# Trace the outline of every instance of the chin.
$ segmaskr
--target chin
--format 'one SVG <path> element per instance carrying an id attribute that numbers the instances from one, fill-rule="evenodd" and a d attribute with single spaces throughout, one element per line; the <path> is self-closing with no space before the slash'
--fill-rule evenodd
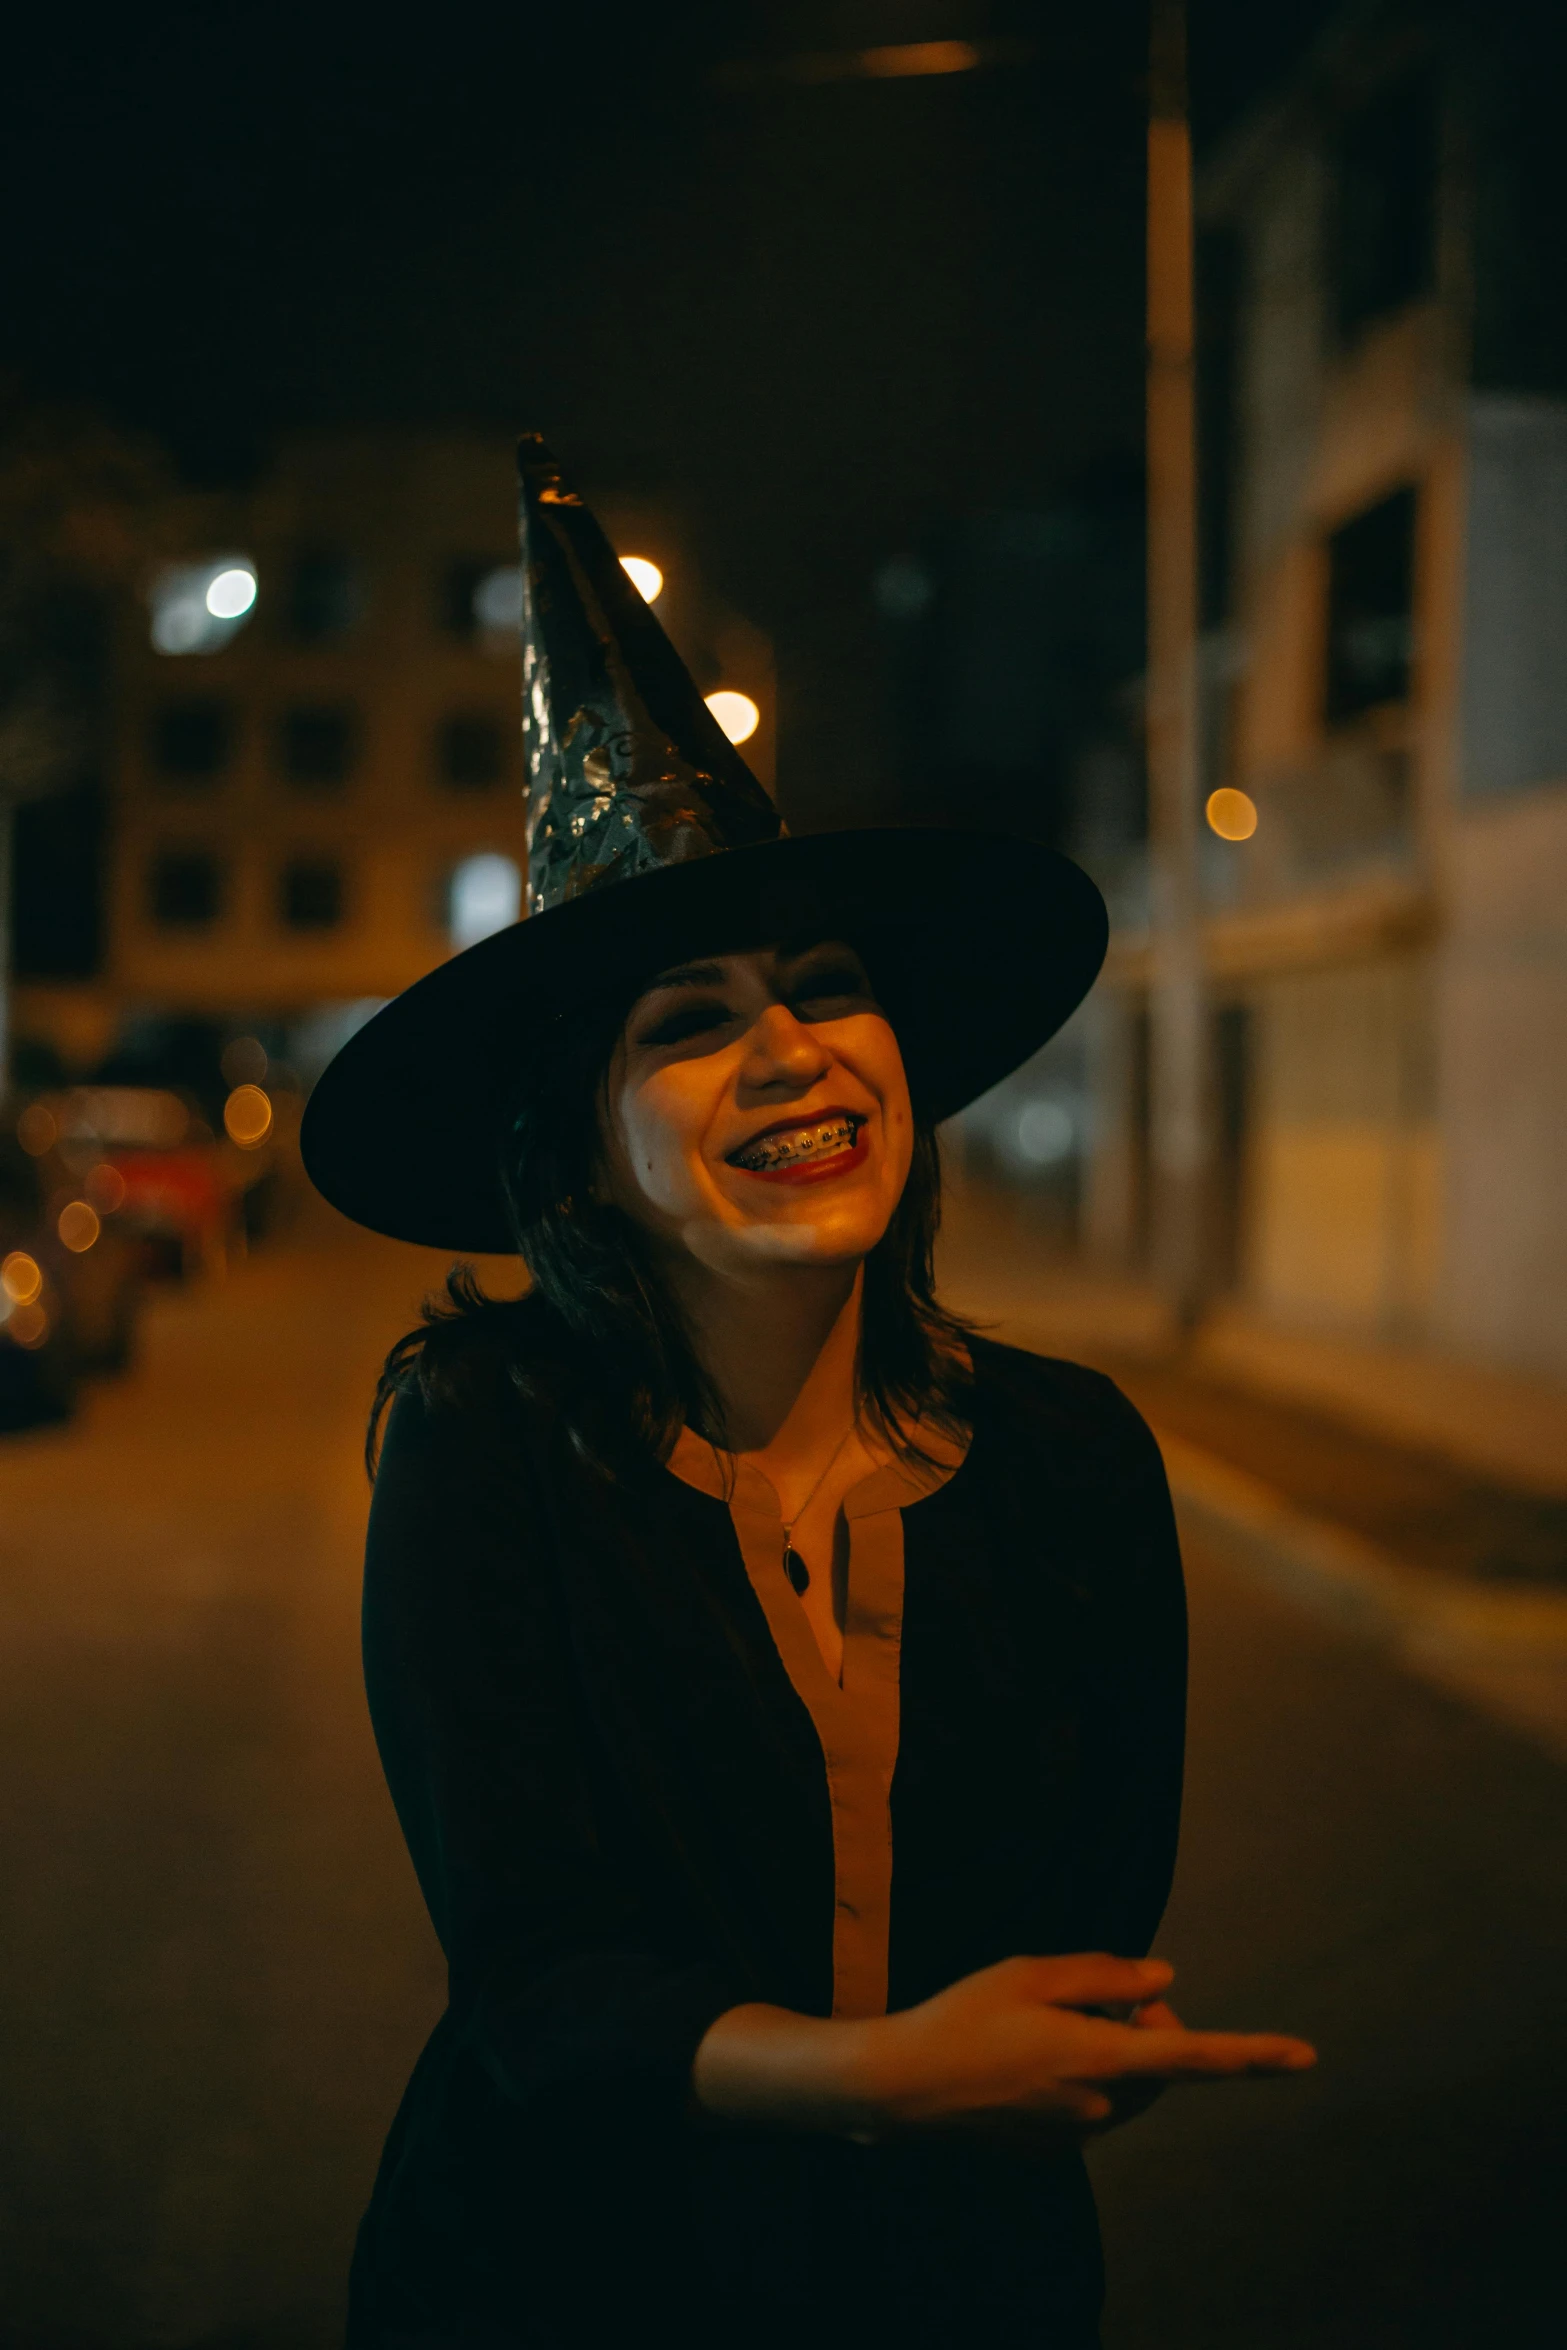
<path id="1" fill-rule="evenodd" d="M 886 1232 L 887 1218 L 858 1215 L 832 1215 L 756 1220 L 730 1229 L 729 1242 L 736 1253 L 753 1262 L 820 1267 L 858 1264 L 874 1249 Z"/>

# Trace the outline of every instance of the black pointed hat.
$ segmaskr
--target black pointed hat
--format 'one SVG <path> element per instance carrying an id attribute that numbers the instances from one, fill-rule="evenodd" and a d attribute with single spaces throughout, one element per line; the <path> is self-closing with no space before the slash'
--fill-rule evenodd
<path id="1" fill-rule="evenodd" d="M 529 435 L 519 446 L 522 577 L 523 729 L 528 781 L 529 910 L 537 915 L 603 886 L 721 850 L 776 839 L 783 829 L 772 801 L 712 715 L 654 614 L 589 511 L 539 437 Z"/>
<path id="2" fill-rule="evenodd" d="M 537 435 L 520 443 L 523 691 L 529 869 L 525 918 L 447 961 L 385 1006 L 334 1058 L 309 1100 L 300 1139 L 307 1169 L 321 1193 L 351 1218 L 392 1237 L 472 1253 L 513 1248 L 500 1185 L 501 1150 L 526 1088 L 530 1039 L 590 999 L 627 993 L 674 961 L 814 936 L 847 938 L 860 952 L 899 1038 L 917 1114 L 941 1120 L 1010 1073 L 1057 1029 L 1086 994 L 1103 960 L 1108 924 L 1098 889 L 1072 862 L 1033 840 L 982 830 L 890 827 L 789 837 L 765 791 L 720 726 L 596 521 Z"/>

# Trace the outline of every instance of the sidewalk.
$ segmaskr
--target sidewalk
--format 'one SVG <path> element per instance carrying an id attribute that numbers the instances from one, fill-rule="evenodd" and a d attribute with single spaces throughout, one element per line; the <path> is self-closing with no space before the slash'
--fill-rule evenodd
<path id="1" fill-rule="evenodd" d="M 1022 1203 L 956 1192 L 940 1250 L 943 1294 L 1001 1339 L 1091 1363 L 1115 1376 L 1158 1433 L 1184 1531 L 1241 1569 L 1396 1654 L 1408 1668 L 1479 1705 L 1567 1762 L 1567 1389 L 1409 1351 L 1282 1335 L 1227 1311 L 1182 1350 L 1164 1305 L 1147 1285 L 1097 1275 L 1048 1254 Z"/>
<path id="2" fill-rule="evenodd" d="M 1226 1303 L 1213 1311 L 1189 1357 L 1205 1374 L 1325 1412 L 1410 1447 L 1445 1456 L 1459 1466 L 1524 1491 L 1567 1501 L 1567 1383 L 1464 1362 L 1428 1349 L 1349 1341 L 1318 1333 L 1276 1330 L 1243 1308 Z M 1168 1308 L 1149 1283 L 1046 1255 L 1031 1233 L 1027 1209 L 1001 1195 L 970 1194 L 955 1185 L 941 1242 L 947 1277 L 986 1302 L 984 1312 L 1003 1313 L 1015 1297 L 1015 1276 L 1022 1271 L 1029 1319 L 1056 1350 L 1069 1355 L 1168 1358 L 1176 1343 Z"/>

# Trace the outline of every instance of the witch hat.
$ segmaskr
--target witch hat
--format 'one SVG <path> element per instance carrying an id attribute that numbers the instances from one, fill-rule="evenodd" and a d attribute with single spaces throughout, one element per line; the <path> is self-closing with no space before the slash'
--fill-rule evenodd
<path id="1" fill-rule="evenodd" d="M 595 519 L 537 435 L 520 443 L 523 685 L 529 867 L 525 918 L 449 959 L 383 1008 L 338 1053 L 311 1094 L 300 1135 L 306 1169 L 322 1194 L 352 1219 L 393 1237 L 468 1253 L 514 1249 L 500 1182 L 501 1151 L 526 1089 L 529 1040 L 589 999 L 625 994 L 679 960 L 813 937 L 844 938 L 858 949 L 900 1042 L 917 1115 L 944 1119 L 1018 1066 L 1064 1022 L 1094 982 L 1106 949 L 1107 913 L 1093 881 L 1065 857 L 1031 839 L 970 829 L 894 827 L 788 836 L 770 799 L 721 728 Z"/>
<path id="2" fill-rule="evenodd" d="M 523 729 L 528 781 L 529 909 L 536 915 L 604 885 L 677 862 L 778 837 L 782 826 L 771 800 L 717 723 L 651 609 L 622 566 L 604 533 L 539 436 L 527 436 L 518 447 L 522 550 Z"/>

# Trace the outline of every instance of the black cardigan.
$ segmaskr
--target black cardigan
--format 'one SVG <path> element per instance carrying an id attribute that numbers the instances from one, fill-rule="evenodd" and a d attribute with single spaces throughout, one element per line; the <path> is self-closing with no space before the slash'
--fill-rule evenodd
<path id="1" fill-rule="evenodd" d="M 582 1466 L 549 1405 L 523 1401 L 504 1350 L 475 1341 L 458 1401 L 399 1396 L 390 1419 L 369 1528 L 364 1625 L 369 1701 L 388 1781 L 449 1969 L 450 2004 L 418 2065 L 392 2130 L 354 2261 L 352 2350 L 486 2346 L 849 2344 L 1092 2345 L 1101 2290 L 1096 2222 L 1080 2159 L 1003 2153 L 942 2137 L 878 2147 L 711 2125 L 690 2109 L 690 2061 L 711 2021 L 752 1998 L 824 2015 L 832 2001 L 833 1830 L 821 1746 L 749 1582 L 728 1508 L 655 1464 L 615 1485 Z M 1074 1366 L 976 1340 L 973 1447 L 949 1482 L 902 1513 L 905 1574 L 888 1999 L 898 2009 L 1015 1952 L 1146 1951 L 1173 1872 L 1181 1773 L 1186 1642 L 1179 1556 L 1162 1464 L 1148 1429 L 1108 1379 Z M 527 1306 L 507 1345 L 527 1349 Z"/>

